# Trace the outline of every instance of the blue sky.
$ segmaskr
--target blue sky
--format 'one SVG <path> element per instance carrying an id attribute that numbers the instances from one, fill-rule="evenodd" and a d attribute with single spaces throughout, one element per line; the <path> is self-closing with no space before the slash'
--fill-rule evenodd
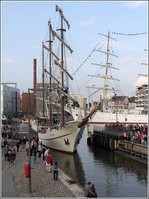
<path id="1" fill-rule="evenodd" d="M 50 18 L 55 28 L 58 21 L 55 10 L 55 4 L 59 5 L 62 9 L 66 18 L 69 22 L 71 27 L 70 32 L 70 39 L 69 45 L 73 48 L 78 60 L 76 68 L 86 59 L 98 42 L 104 42 L 105 38 L 97 34 L 100 33 L 107 34 L 108 31 L 122 33 L 137 33 L 148 32 L 148 17 L 147 2 L 139 1 L 130 2 L 124 1 L 120 2 L 96 1 L 90 2 L 86 1 L 78 2 L 61 2 L 36 1 L 30 2 L 6 2 L 2 2 L 1 26 L 2 34 L 1 38 L 2 44 L 1 48 L 2 50 L 1 58 L 2 72 L 2 82 L 17 82 L 18 86 L 22 92 L 26 92 L 28 88 L 32 88 L 33 68 L 32 63 L 34 58 L 36 58 L 38 65 L 37 69 L 38 81 L 41 81 L 41 43 L 46 37 L 48 28 L 47 23 Z M 147 67 L 141 65 L 141 62 L 147 62 L 147 52 L 143 51 L 148 48 L 147 34 L 144 34 L 135 36 L 110 35 L 118 40 L 117 42 L 112 42 L 114 51 L 118 56 L 115 66 L 120 68 L 120 71 L 115 75 L 120 79 L 119 94 L 131 96 L 135 94 L 136 82 L 138 78 L 138 73 L 147 73 Z M 92 74 L 94 70 L 90 62 L 101 63 L 100 56 L 99 54 L 98 60 L 87 60 L 79 71 L 80 75 L 77 76 L 77 83 L 85 95 L 85 90 L 86 84 L 82 82 L 88 78 L 88 74 Z M 73 92 L 77 92 L 75 88 Z"/>

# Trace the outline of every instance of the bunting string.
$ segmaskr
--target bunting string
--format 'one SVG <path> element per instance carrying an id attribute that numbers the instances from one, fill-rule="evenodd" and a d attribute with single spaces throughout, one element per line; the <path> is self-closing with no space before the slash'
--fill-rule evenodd
<path id="1" fill-rule="evenodd" d="M 128 34 L 124 33 L 112 32 L 112 34 L 121 35 L 130 36 L 134 36 L 139 35 L 148 34 L 148 32 L 136 33 L 126 33 Z"/>
<path id="2" fill-rule="evenodd" d="M 96 49 L 97 47 L 100 43 L 98 43 L 95 47 L 87 57 L 79 66 L 76 71 L 72 74 L 72 76 L 76 74 L 77 71 L 78 73 L 78 71 L 86 62 L 91 56 Z M 100 49 L 103 45 L 99 48 Z"/>

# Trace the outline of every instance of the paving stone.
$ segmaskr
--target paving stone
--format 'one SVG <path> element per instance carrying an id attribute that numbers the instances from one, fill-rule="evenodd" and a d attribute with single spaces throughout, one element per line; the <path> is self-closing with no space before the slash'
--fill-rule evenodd
<path id="1" fill-rule="evenodd" d="M 8 163 L 10 162 L 4 160 L 4 156 L 3 155 L 2 162 L 2 171 L 7 175 L 11 177 L 12 177 L 17 197 L 75 197 L 73 193 L 66 187 L 60 179 L 58 181 L 54 181 L 52 173 L 48 173 L 46 170 L 46 166 L 41 160 L 39 161 L 37 157 L 37 163 L 35 164 L 31 163 L 31 187 L 32 193 L 28 193 L 28 181 L 29 179 L 24 176 L 24 163 L 28 161 L 28 157 L 24 148 L 21 148 L 21 152 L 17 152 L 16 159 L 16 163 Z M 3 178 L 2 181 L 3 183 Z"/>

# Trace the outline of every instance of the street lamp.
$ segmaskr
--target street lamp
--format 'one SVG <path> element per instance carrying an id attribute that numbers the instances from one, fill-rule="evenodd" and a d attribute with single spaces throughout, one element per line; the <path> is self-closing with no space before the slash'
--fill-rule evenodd
<path id="1" fill-rule="evenodd" d="M 31 142 L 30 127 L 30 91 L 34 90 L 30 88 L 28 88 L 28 117 L 29 131 L 29 140 L 28 138 L 29 146 L 29 156 L 28 160 L 29 166 L 29 186 L 28 189 L 30 194 L 31 192 Z"/>
<path id="2" fill-rule="evenodd" d="M 30 122 L 30 91 L 34 91 L 34 89 L 32 88 L 28 88 L 28 118 L 29 132 L 29 140 L 28 138 L 29 146 L 29 155 L 27 156 L 29 156 L 28 160 L 29 168 L 29 186 L 28 189 L 30 194 L 31 192 L 31 140 L 30 127 L 31 127 Z M 40 91 L 43 89 L 36 89 L 36 91 Z"/>

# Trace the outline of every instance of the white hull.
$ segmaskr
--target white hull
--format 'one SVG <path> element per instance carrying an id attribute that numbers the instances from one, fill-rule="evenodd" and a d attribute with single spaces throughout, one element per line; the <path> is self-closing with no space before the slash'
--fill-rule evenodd
<path id="1" fill-rule="evenodd" d="M 47 129 L 45 133 L 41 133 L 41 132 L 38 133 L 39 141 L 42 142 L 43 145 L 52 149 L 69 153 L 74 153 L 76 150 L 78 144 L 82 136 L 84 129 L 84 127 L 79 128 L 77 127 L 78 123 L 73 121 L 74 122 L 71 122 L 67 123 L 66 127 L 64 127 L 60 129 L 52 129 L 50 132 L 50 129 Z M 32 129 L 36 131 L 38 131 L 38 126 L 33 123 L 32 125 Z"/>
<path id="2" fill-rule="evenodd" d="M 132 124 L 148 124 L 148 115 L 137 114 L 133 114 L 119 113 L 104 112 L 97 111 L 94 115 L 89 121 L 88 123 L 92 125 L 93 126 L 93 130 L 104 130 L 105 125 L 112 124 L 127 124 L 125 125 Z"/>

